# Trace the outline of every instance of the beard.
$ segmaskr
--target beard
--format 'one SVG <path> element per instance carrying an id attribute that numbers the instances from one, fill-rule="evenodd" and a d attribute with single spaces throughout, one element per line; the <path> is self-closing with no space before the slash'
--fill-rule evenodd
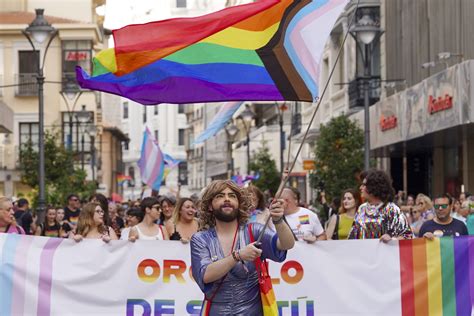
<path id="1" fill-rule="evenodd" d="M 231 222 L 238 218 L 238 209 L 234 208 L 232 212 L 228 213 L 224 212 L 223 209 L 225 207 L 231 207 L 226 205 L 224 206 L 222 206 L 216 209 L 213 209 L 213 213 L 216 219 L 223 222 Z"/>

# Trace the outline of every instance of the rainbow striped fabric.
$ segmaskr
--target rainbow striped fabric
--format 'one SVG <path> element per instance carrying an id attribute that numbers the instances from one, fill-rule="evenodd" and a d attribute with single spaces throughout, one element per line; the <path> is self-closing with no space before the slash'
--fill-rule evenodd
<path id="1" fill-rule="evenodd" d="M 133 179 L 129 176 L 122 174 L 117 174 L 116 178 L 118 183 L 118 185 L 122 185 L 127 181 L 131 180 Z"/>
<path id="2" fill-rule="evenodd" d="M 130 25 L 114 31 L 115 49 L 104 50 L 95 57 L 92 77 L 79 68 L 75 71 L 80 87 L 120 95 L 143 104 L 212 102 L 225 101 L 275 101 L 279 100 L 314 101 L 318 96 L 319 65 L 324 46 L 335 22 L 349 0 L 262 0 L 252 3 L 228 8 L 201 17 L 172 19 L 139 25 Z"/>
<path id="3" fill-rule="evenodd" d="M 399 246 L 400 260 L 400 270 L 402 297 L 402 316 L 439 315 L 470 315 L 474 306 L 474 238 L 470 237 L 456 238 L 445 237 L 431 241 L 424 239 L 405 240 L 400 242 Z"/>

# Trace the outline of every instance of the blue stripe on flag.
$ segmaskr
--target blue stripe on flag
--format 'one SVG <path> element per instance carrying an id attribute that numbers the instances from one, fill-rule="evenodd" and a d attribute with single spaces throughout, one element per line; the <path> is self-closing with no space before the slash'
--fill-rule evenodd
<path id="1" fill-rule="evenodd" d="M 17 245 L 20 240 L 21 236 L 18 234 L 6 234 L 6 239 L 2 248 L 2 253 L 0 265 L 0 315 L 11 315 L 13 286 L 13 276 L 15 268 L 15 263 L 14 263 L 16 252 Z"/>
<path id="2" fill-rule="evenodd" d="M 201 143 L 213 136 L 224 127 L 241 105 L 244 102 L 228 102 L 221 107 L 216 115 L 205 130 L 194 140 L 193 145 Z"/>

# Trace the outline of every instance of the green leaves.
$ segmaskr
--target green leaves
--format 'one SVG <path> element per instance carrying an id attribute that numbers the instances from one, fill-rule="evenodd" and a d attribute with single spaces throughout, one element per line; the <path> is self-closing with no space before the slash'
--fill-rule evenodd
<path id="1" fill-rule="evenodd" d="M 321 181 L 325 183 L 325 191 L 330 198 L 338 197 L 345 189 L 352 188 L 356 188 L 358 184 L 356 176 L 363 168 L 363 147 L 364 139 L 363 130 L 358 127 L 356 123 L 350 120 L 345 116 L 340 116 L 332 119 L 327 125 L 321 125 L 320 130 L 320 136 L 317 141 L 315 152 L 316 157 L 315 162 L 316 169 L 312 176 L 312 184 L 316 189 Z"/>
<path id="2" fill-rule="evenodd" d="M 269 189 L 272 194 L 275 194 L 278 189 L 280 182 L 280 174 L 277 169 L 275 160 L 272 159 L 269 149 L 264 143 L 263 145 L 254 155 L 250 163 L 250 170 L 256 172 L 260 172 L 260 179 L 251 182 L 256 186 L 263 192 L 268 189 Z"/>
<path id="3" fill-rule="evenodd" d="M 63 205 L 68 194 L 75 193 L 82 197 L 88 197 L 95 191 L 96 185 L 90 181 L 86 180 L 87 175 L 86 172 L 75 168 L 73 154 L 60 145 L 59 135 L 46 132 L 44 140 L 45 148 L 45 164 L 46 184 L 45 188 L 47 204 L 58 205 Z M 20 167 L 22 174 L 21 181 L 34 189 L 31 192 L 33 201 L 37 200 L 39 181 L 38 171 L 39 161 L 39 156 L 37 148 L 31 142 L 24 145 L 20 150 Z"/>

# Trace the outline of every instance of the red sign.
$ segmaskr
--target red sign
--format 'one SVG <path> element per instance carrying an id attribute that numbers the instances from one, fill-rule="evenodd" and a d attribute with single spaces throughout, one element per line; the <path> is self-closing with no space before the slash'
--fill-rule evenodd
<path id="1" fill-rule="evenodd" d="M 69 51 L 71 52 L 67 52 L 65 58 L 66 61 L 80 61 L 89 60 L 89 51 Z"/>
<path id="2" fill-rule="evenodd" d="M 395 115 L 391 115 L 386 117 L 382 114 L 381 118 L 380 116 L 380 121 L 379 123 L 382 131 L 386 131 L 397 127 L 397 118 Z"/>
<path id="3" fill-rule="evenodd" d="M 445 96 L 436 98 L 430 95 L 429 97 L 428 108 L 429 113 L 432 114 L 449 109 L 453 107 L 453 97 L 448 94 L 445 94 Z"/>

